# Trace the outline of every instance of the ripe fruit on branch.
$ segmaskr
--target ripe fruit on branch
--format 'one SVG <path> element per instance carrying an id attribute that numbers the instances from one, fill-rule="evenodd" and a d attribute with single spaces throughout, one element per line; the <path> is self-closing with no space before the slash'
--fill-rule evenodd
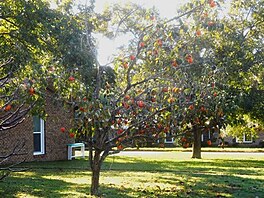
<path id="1" fill-rule="evenodd" d="M 122 104 L 124 108 L 128 109 L 130 106 L 125 102 L 122 103 Z"/>
<path id="2" fill-rule="evenodd" d="M 123 62 L 123 64 L 122 64 L 125 69 L 129 68 L 128 67 L 128 63 L 127 62 Z"/>
<path id="3" fill-rule="evenodd" d="M 75 80 L 76 79 L 72 76 L 71 76 L 67 79 L 71 82 L 74 82 Z"/>
<path id="4" fill-rule="evenodd" d="M 135 60 L 136 57 L 134 55 L 130 55 L 130 60 L 133 60 L 131 61 Z"/>
<path id="5" fill-rule="evenodd" d="M 30 95 L 34 95 L 35 93 L 35 91 L 33 87 L 30 87 L 29 89 L 29 93 Z"/>
<path id="6" fill-rule="evenodd" d="M 171 103 L 175 102 L 175 98 L 171 97 L 168 99 L 169 104 L 170 103 Z"/>
<path id="7" fill-rule="evenodd" d="M 192 55 L 188 54 L 186 57 L 186 61 L 190 64 L 194 63 L 193 62 L 193 60 Z"/>
<path id="8" fill-rule="evenodd" d="M 162 41 L 163 40 L 159 39 L 157 41 L 158 46 L 162 47 L 160 46 L 162 46 Z"/>
<path id="9" fill-rule="evenodd" d="M 143 101 L 137 101 L 137 103 L 138 107 L 143 108 L 145 105 Z"/>
<path id="10" fill-rule="evenodd" d="M 125 95 L 125 99 L 128 100 L 130 99 L 130 96 L 129 95 Z"/>
<path id="11" fill-rule="evenodd" d="M 117 134 L 121 134 L 124 130 L 122 129 L 118 129 Z"/>
<path id="12" fill-rule="evenodd" d="M 179 66 L 178 65 L 177 61 L 175 60 L 172 61 L 172 66 L 175 67 Z"/>
<path id="13" fill-rule="evenodd" d="M 215 98 L 217 95 L 217 93 L 215 91 L 213 95 Z"/>
<path id="14" fill-rule="evenodd" d="M 201 36 L 201 30 L 197 30 L 196 32 L 196 36 Z"/>
<path id="15" fill-rule="evenodd" d="M 184 137 L 182 137 L 181 140 L 183 142 L 187 142 L 187 139 Z"/>
<path id="16" fill-rule="evenodd" d="M 139 134 L 144 134 L 145 132 L 142 128 L 139 132 Z"/>
<path id="17" fill-rule="evenodd" d="M 206 12 L 202 14 L 202 19 L 207 18 L 208 17 L 208 13 Z"/>
<path id="18" fill-rule="evenodd" d="M 142 48 L 145 47 L 145 43 L 144 42 L 140 42 L 139 46 Z"/>
<path id="19" fill-rule="evenodd" d="M 205 112 L 206 110 L 204 106 L 201 106 L 200 110 L 201 112 Z"/>
<path id="20" fill-rule="evenodd" d="M 216 3 L 214 0 L 210 0 L 209 3 L 210 7 L 214 8 L 217 4 Z"/>
<path id="21" fill-rule="evenodd" d="M 70 133 L 69 136 L 70 138 L 74 138 L 75 136 L 75 134 L 74 133 Z"/>
<path id="22" fill-rule="evenodd" d="M 189 110 L 193 110 L 194 109 L 194 105 L 190 105 L 188 108 Z"/>
<path id="23" fill-rule="evenodd" d="M 122 149 L 124 148 L 121 144 L 117 146 L 117 149 L 120 150 L 124 150 Z"/>
<path id="24" fill-rule="evenodd" d="M 9 104 L 3 109 L 6 111 L 7 111 L 11 110 L 12 106 Z"/>
<path id="25" fill-rule="evenodd" d="M 168 87 L 163 87 L 162 90 L 162 92 L 168 92 Z"/>
<path id="26" fill-rule="evenodd" d="M 63 134 L 64 133 L 66 129 L 64 128 L 66 127 L 61 127 L 60 130 Z"/>
<path id="27" fill-rule="evenodd" d="M 79 111 L 80 110 L 82 112 L 86 112 L 86 109 L 84 107 L 80 107 Z"/>
<path id="28" fill-rule="evenodd" d="M 170 129 L 171 128 L 167 126 L 166 128 L 165 126 L 164 132 L 167 133 L 168 133 Z"/>

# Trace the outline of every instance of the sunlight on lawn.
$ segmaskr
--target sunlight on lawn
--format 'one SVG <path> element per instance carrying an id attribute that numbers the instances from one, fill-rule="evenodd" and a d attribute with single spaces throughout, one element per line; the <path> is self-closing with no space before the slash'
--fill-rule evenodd
<path id="1" fill-rule="evenodd" d="M 251 155 L 244 159 L 237 159 L 232 156 L 236 154 L 230 154 L 229 158 L 225 157 L 219 160 L 217 155 L 215 159 L 211 159 L 206 155 L 201 159 L 192 159 L 182 152 L 163 152 L 163 158 L 149 153 L 143 156 L 110 156 L 103 164 L 100 180 L 103 197 L 110 198 L 127 198 L 138 197 L 142 198 L 171 197 L 211 198 L 220 197 L 261 197 L 264 193 L 264 166 L 263 158 L 258 155 Z M 10 177 L 6 178 L 4 182 L 0 183 L 0 197 L 67 197 L 89 197 L 91 178 L 91 173 L 88 167 L 88 158 L 69 161 L 34 163 L 30 163 L 23 165 L 30 167 L 29 171 L 12 173 Z M 254 159 L 248 159 L 253 156 Z"/>
<path id="2" fill-rule="evenodd" d="M 86 184 L 91 182 L 90 173 L 88 176 L 87 173 L 88 171 L 84 173 L 82 177 L 79 174 L 78 176 L 72 175 L 60 176 L 62 175 L 56 176 L 57 175 L 51 176 L 42 176 L 42 178 L 47 179 L 61 180 L 68 183 L 79 184 Z"/>

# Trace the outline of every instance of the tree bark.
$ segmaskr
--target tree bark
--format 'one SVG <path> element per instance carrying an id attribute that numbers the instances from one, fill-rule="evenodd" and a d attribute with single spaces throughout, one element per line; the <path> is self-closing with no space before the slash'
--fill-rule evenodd
<path id="1" fill-rule="evenodd" d="M 91 195 L 99 196 L 100 195 L 99 190 L 99 182 L 101 166 L 100 157 L 101 151 L 95 150 L 95 151 L 94 155 L 91 169 L 92 171 L 91 189 Z"/>
<path id="2" fill-rule="evenodd" d="M 196 129 L 195 131 L 194 129 L 194 136 L 193 149 L 193 153 L 192 158 L 202 159 L 201 158 L 201 131 L 200 129 Z"/>

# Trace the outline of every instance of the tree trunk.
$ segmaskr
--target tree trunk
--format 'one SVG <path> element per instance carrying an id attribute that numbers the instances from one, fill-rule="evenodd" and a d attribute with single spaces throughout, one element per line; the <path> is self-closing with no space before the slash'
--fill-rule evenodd
<path id="1" fill-rule="evenodd" d="M 100 195 L 99 190 L 99 181 L 101 166 L 100 157 L 101 151 L 96 150 L 94 154 L 93 161 L 91 165 L 92 165 L 91 170 L 92 168 L 92 172 L 91 189 L 91 195 L 99 196 Z"/>
<path id="2" fill-rule="evenodd" d="M 194 130 L 194 136 L 193 149 L 193 153 L 192 158 L 196 158 L 201 159 L 201 130 L 197 129 L 198 130 Z"/>

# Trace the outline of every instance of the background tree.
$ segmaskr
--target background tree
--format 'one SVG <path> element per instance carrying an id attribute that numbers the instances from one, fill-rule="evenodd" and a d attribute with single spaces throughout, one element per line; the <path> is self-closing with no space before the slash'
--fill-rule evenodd
<path id="1" fill-rule="evenodd" d="M 221 20 L 221 23 L 224 24 L 224 29 L 216 35 L 217 42 L 213 43 L 212 47 L 214 50 L 214 58 L 216 62 L 216 68 L 220 71 L 222 81 L 219 85 L 227 94 L 226 98 L 229 104 L 229 108 L 224 109 L 230 124 L 234 126 L 240 125 L 240 129 L 243 126 L 251 125 L 251 130 L 247 130 L 250 134 L 254 128 L 256 129 L 254 133 L 256 135 L 259 128 L 263 122 L 263 98 L 264 100 L 263 87 L 263 27 L 264 24 L 262 20 L 261 21 L 263 6 L 260 1 L 246 1 L 240 0 L 232 2 L 230 12 L 226 17 Z M 235 129 L 236 133 L 230 133 L 238 137 L 242 137 L 246 130 L 241 130 L 240 131 L 239 135 Z M 252 126 L 252 121 L 255 122 L 256 128 Z"/>
<path id="2" fill-rule="evenodd" d="M 75 69 L 77 65 L 81 65 L 88 70 L 91 66 L 91 60 L 88 49 L 80 43 L 85 35 L 82 31 L 83 26 L 78 19 L 78 17 L 62 6 L 57 9 L 50 9 L 50 5 L 41 0 L 33 1 L 8 1 L 0 1 L 0 41 L 1 45 L 0 52 L 0 132 L 6 133 L 8 129 L 15 127 L 31 114 L 40 116 L 45 118 L 45 99 L 48 95 L 46 94 L 47 88 L 52 86 L 54 91 L 59 87 L 60 77 L 64 73 L 68 78 Z M 12 152 L 0 157 L 0 164 L 7 161 L 10 156 L 22 154 L 20 151 L 24 143 L 22 139 L 12 151 Z M 5 139 L 0 140 L 5 142 Z"/>
<path id="3" fill-rule="evenodd" d="M 39 0 L 40 1 L 16 1 L 18 2 L 9 1 L 1 2 L 1 28 L 0 32 L 1 40 L 1 47 L 0 60 L 2 60 L 1 69 L 1 96 L 0 100 L 1 114 L 0 131 L 14 126 L 23 120 L 27 112 L 34 106 L 36 107 L 32 113 L 36 114 L 45 115 L 43 104 L 47 86 L 49 85 L 58 86 L 58 77 L 62 71 L 66 74 L 68 78 L 78 65 L 81 65 L 87 69 L 91 68 L 92 62 L 89 56 L 89 52 L 81 42 L 84 36 L 82 30 L 83 26 L 77 16 L 65 11 L 67 7 L 59 7 L 57 10 L 49 8 L 49 4 Z M 23 109 L 21 105 L 28 110 L 23 110 L 24 113 L 19 115 L 20 119 L 13 119 L 13 124 L 8 116 L 15 112 L 18 108 Z M 5 120 L 7 116 L 9 121 Z"/>

